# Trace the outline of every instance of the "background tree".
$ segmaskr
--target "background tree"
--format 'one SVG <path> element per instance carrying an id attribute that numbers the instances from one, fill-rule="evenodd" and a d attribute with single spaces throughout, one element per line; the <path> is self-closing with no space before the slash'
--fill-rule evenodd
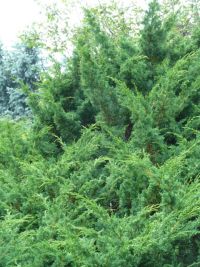
<path id="1" fill-rule="evenodd" d="M 28 90 L 32 91 L 36 88 L 36 84 L 39 80 L 39 76 L 41 71 L 41 67 L 42 67 L 38 48 L 30 47 L 25 44 L 17 44 L 13 50 L 9 51 L 4 51 L 2 56 L 1 67 L 2 68 L 1 75 L 2 75 L 1 82 L 1 103 L 2 101 L 1 110 L 1 115 L 8 115 L 15 119 L 30 115 L 30 109 L 26 102 L 26 96 L 22 90 L 23 84 L 28 88 Z"/>

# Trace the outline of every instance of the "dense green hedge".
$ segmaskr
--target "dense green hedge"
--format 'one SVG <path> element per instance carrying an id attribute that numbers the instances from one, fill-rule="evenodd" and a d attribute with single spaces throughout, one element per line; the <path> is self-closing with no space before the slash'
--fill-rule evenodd
<path id="1" fill-rule="evenodd" d="M 0 260 L 1 266 L 143 266 L 186 266 L 199 261 L 199 245 L 200 205 L 199 194 L 200 186 L 199 181 L 200 139 L 198 134 L 194 140 L 188 141 L 184 139 L 175 147 L 170 149 L 170 156 L 165 162 L 158 166 L 152 163 L 149 155 L 142 150 L 136 150 L 131 140 L 128 144 L 105 129 L 100 130 L 94 127 L 84 130 L 80 139 L 75 143 L 64 147 L 64 152 L 58 160 L 54 158 L 44 158 L 38 151 L 37 143 L 28 125 L 1 121 L 0 177 L 1 185 L 0 189 L 1 201 Z"/>
<path id="2" fill-rule="evenodd" d="M 29 92 L 28 99 L 34 117 L 32 121 L 27 120 L 13 121 L 4 118 L 0 119 L 0 266 L 5 267 L 21 266 L 26 267 L 95 267 L 129 267 L 179 267 L 200 266 L 200 112 L 199 108 L 200 92 L 200 51 L 198 45 L 198 33 L 194 24 L 194 32 L 187 36 L 174 32 L 177 22 L 173 20 L 170 28 L 162 19 L 157 1 L 153 1 L 144 19 L 144 25 L 139 38 L 134 36 L 124 27 L 112 35 L 106 29 L 98 9 L 87 10 L 83 24 L 74 37 L 74 53 L 65 66 L 57 64 L 42 75 L 35 91 Z M 176 45 L 171 46 L 167 38 L 171 38 Z M 156 45 L 147 46 L 151 39 Z"/>

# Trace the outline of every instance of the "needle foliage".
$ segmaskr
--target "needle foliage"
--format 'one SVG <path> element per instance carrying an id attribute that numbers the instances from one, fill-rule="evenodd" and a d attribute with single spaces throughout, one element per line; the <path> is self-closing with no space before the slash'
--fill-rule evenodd
<path id="1" fill-rule="evenodd" d="M 145 15 L 139 34 L 133 35 L 126 22 L 120 17 L 121 26 L 113 34 L 111 24 L 105 24 L 106 15 L 113 22 L 109 7 L 102 7 L 86 10 L 84 19 L 80 28 L 74 33 L 74 50 L 67 62 L 57 63 L 42 74 L 36 88 L 27 92 L 28 102 L 34 118 L 15 121 L 2 118 L 0 124 L 0 266 L 5 267 L 84 267 L 185 267 L 200 266 L 200 71 L 200 51 L 197 24 L 193 24 L 192 31 L 185 35 L 179 28 L 179 23 L 169 11 L 167 16 L 160 11 L 163 7 L 154 0 Z"/>

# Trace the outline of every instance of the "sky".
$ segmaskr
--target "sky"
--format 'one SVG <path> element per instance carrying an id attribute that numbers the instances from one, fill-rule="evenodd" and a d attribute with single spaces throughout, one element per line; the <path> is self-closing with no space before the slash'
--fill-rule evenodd
<path id="1" fill-rule="evenodd" d="M 36 20 L 39 15 L 39 9 L 37 5 L 34 1 L 35 0 L 0 0 L 0 41 L 6 46 L 12 46 L 17 41 L 17 37 L 19 33 L 23 31 L 25 29 L 26 25 L 29 25 Z"/>

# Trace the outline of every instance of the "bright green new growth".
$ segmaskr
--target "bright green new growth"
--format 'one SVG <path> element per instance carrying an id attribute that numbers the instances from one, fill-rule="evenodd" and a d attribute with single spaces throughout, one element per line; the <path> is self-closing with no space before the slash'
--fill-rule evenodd
<path id="1" fill-rule="evenodd" d="M 161 14 L 159 4 L 154 0 L 145 16 L 139 36 L 133 36 L 125 20 L 121 19 L 121 27 L 114 31 L 105 24 L 105 19 L 110 18 L 103 7 L 85 11 L 85 18 L 83 24 L 76 32 L 74 39 L 74 53 L 66 63 L 56 64 L 45 73 L 41 73 L 41 79 L 34 91 L 27 91 L 29 104 L 33 114 L 33 120 L 10 121 L 2 117 L 0 123 L 0 266 L 5 267 L 21 266 L 26 267 L 95 267 L 171 267 L 200 266 L 200 258 L 200 113 L 199 105 L 200 97 L 200 49 L 197 41 L 199 37 L 196 25 L 189 35 L 185 36 L 179 31 L 177 35 L 173 32 L 178 29 L 178 23 L 170 12 L 166 17 Z M 173 46 L 166 40 L 170 39 L 177 46 Z"/>

